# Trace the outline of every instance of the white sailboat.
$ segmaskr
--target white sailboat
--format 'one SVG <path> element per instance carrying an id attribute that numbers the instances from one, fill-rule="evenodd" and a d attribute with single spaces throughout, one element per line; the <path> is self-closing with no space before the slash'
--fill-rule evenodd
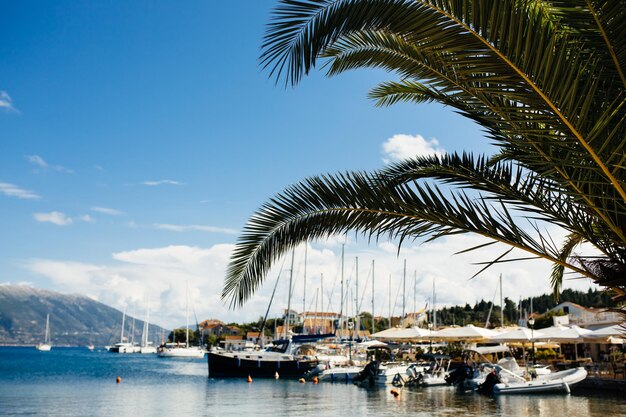
<path id="1" fill-rule="evenodd" d="M 129 342 L 125 342 L 124 332 L 126 312 L 126 308 L 124 308 L 123 312 L 120 338 L 120 342 L 114 345 L 107 348 L 108 351 L 114 353 L 132 353 L 132 346 Z"/>
<path id="2" fill-rule="evenodd" d="M 44 342 L 37 345 L 36 344 L 36 348 L 40 351 L 50 351 L 51 349 L 50 335 L 49 326 L 49 314 L 47 314 L 46 321 L 46 326 L 45 331 Z"/>
<path id="3" fill-rule="evenodd" d="M 140 352 L 142 354 L 150 354 L 157 353 L 156 347 L 149 340 L 149 311 L 148 309 L 146 319 L 144 322 Z"/>
<path id="4" fill-rule="evenodd" d="M 203 358 L 206 352 L 206 350 L 199 346 L 189 346 L 189 319 L 188 296 L 188 288 L 186 288 L 186 341 L 184 346 L 179 345 L 181 344 L 168 343 L 157 351 L 157 355 L 160 357 L 189 358 Z M 176 334 L 173 330 L 173 336 Z"/>

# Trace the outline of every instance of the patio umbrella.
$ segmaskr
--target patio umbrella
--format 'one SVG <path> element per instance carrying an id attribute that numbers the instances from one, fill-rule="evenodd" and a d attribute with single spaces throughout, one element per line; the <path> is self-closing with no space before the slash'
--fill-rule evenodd
<path id="1" fill-rule="evenodd" d="M 502 333 L 496 335 L 489 340 L 502 343 L 521 343 L 523 351 L 523 357 L 526 358 L 526 343 L 533 343 L 533 359 L 535 354 L 534 350 L 535 342 L 538 337 L 543 336 L 542 332 L 538 330 L 535 330 L 524 327 L 517 327 L 519 328 Z"/>
<path id="2" fill-rule="evenodd" d="M 576 326 L 567 327 L 565 326 L 553 326 L 547 328 L 541 329 L 543 336 L 534 338 L 537 340 L 561 343 L 569 343 L 577 346 L 580 343 L 584 342 L 584 336 L 589 334 L 592 331 Z M 577 348 L 575 348 L 575 357 L 578 361 L 578 355 Z"/>
<path id="3" fill-rule="evenodd" d="M 432 337 L 434 340 L 476 342 L 490 339 L 499 334 L 493 330 L 472 326 L 474 325 L 468 325 L 463 327 L 450 327 L 439 330 L 432 333 Z"/>
<path id="4" fill-rule="evenodd" d="M 621 344 L 626 343 L 626 328 L 619 324 L 615 324 L 615 325 L 603 327 L 592 331 L 584 336 L 585 342 L 596 343 L 602 343 Z"/>
<path id="5" fill-rule="evenodd" d="M 524 327 L 519 327 L 519 328 L 502 333 L 497 334 L 493 336 L 490 340 L 495 342 L 506 343 L 514 342 L 525 343 L 535 341 L 540 337 L 544 335 L 543 331 L 538 330 L 534 330 Z"/>
<path id="6" fill-rule="evenodd" d="M 367 341 L 358 343 L 357 346 L 360 347 L 366 347 L 383 346 L 387 346 L 387 344 L 379 340 L 369 340 Z"/>
<path id="7" fill-rule="evenodd" d="M 540 337 L 535 337 L 535 340 L 549 341 L 553 342 L 570 343 L 578 343 L 583 342 L 584 337 L 592 331 L 578 326 L 573 326 L 569 327 L 563 326 L 553 326 L 539 330 L 544 335 Z"/>
<path id="8" fill-rule="evenodd" d="M 396 340 L 400 341 L 419 340 L 423 340 L 428 339 L 430 332 L 426 329 L 422 329 L 417 327 L 401 328 L 396 327 L 388 329 L 372 334 L 370 337 L 381 340 Z"/>

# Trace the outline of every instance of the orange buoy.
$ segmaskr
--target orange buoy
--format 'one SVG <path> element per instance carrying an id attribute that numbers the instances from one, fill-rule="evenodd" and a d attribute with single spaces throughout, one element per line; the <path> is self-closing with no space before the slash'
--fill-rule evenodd
<path id="1" fill-rule="evenodd" d="M 116 379 L 116 383 L 119 383 L 117 384 L 121 383 L 121 377 L 118 376 Z"/>
<path id="2" fill-rule="evenodd" d="M 300 378 L 299 381 L 301 383 L 305 383 L 306 382 L 304 378 Z"/>
<path id="3" fill-rule="evenodd" d="M 251 377 L 252 376 L 248 375 L 247 380 L 248 383 L 252 383 L 253 382 Z"/>
<path id="4" fill-rule="evenodd" d="M 314 384 L 317 384 L 319 381 L 318 377 L 313 377 L 312 381 L 313 381 Z"/>
<path id="5" fill-rule="evenodd" d="M 398 391 L 395 389 L 391 389 L 390 393 L 395 397 L 398 397 L 400 395 L 399 391 Z"/>

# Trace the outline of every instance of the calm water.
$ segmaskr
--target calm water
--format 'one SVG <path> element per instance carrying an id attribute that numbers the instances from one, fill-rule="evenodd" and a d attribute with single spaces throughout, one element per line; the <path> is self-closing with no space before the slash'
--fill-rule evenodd
<path id="1" fill-rule="evenodd" d="M 256 380 L 250 384 L 243 380 L 220 380 L 207 378 L 207 366 L 204 360 L 163 359 L 152 355 L 122 355 L 99 351 L 91 352 L 84 348 L 53 348 L 51 352 L 40 352 L 33 348 L 16 348 L 0 347 L 0 416 L 174 416 L 183 415 L 206 416 L 320 416 L 325 415 L 348 416 L 505 416 L 605 416 L 626 414 L 626 400 L 617 394 L 610 396 L 580 391 L 568 396 L 555 395 L 486 397 L 471 393 L 463 394 L 450 387 L 402 390 L 400 397 L 393 397 L 387 389 L 362 389 L 352 385 L 323 383 L 317 385 L 286 380 Z M 123 378 L 121 384 L 116 383 L 116 376 Z"/>

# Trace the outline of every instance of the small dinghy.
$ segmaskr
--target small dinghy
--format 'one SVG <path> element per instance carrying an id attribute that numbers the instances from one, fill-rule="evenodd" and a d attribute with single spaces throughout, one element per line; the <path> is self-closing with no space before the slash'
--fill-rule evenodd
<path id="1" fill-rule="evenodd" d="M 535 379 L 528 380 L 502 369 L 495 369 L 492 373 L 488 375 L 484 383 L 479 387 L 479 391 L 486 392 L 490 390 L 494 395 L 515 394 L 550 393 L 552 392 L 570 394 L 571 387 L 585 379 L 587 375 L 587 371 L 583 367 L 579 367 L 543 375 L 538 375 Z"/>

